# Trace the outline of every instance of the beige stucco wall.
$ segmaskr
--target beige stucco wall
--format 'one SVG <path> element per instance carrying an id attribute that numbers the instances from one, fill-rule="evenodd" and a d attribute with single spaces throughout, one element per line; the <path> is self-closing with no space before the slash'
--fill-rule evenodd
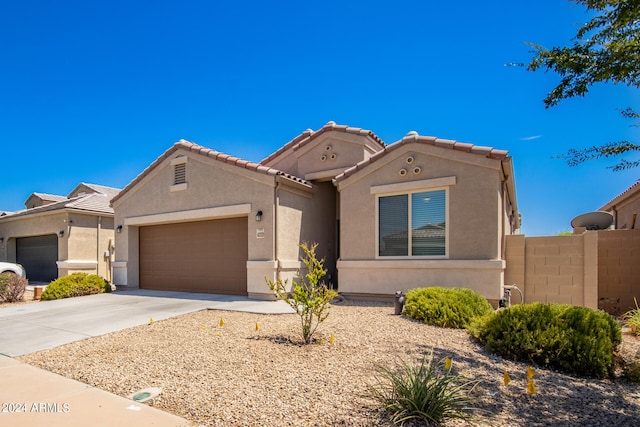
<path id="1" fill-rule="evenodd" d="M 640 230 L 601 230 L 586 232 L 569 236 L 528 237 L 521 235 L 508 236 L 506 240 L 506 259 L 505 284 L 515 284 L 525 292 L 525 302 L 564 303 L 602 309 L 612 314 L 619 315 L 635 307 L 634 298 L 640 298 Z"/>
<path id="2" fill-rule="evenodd" d="M 616 205 L 612 210 L 616 221 L 615 225 L 616 229 L 640 229 L 640 191 L 636 191 L 635 193 Z M 634 223 L 634 214 L 636 218 Z"/>
<path id="3" fill-rule="evenodd" d="M 581 235 L 536 237 L 528 237 L 517 235 L 508 236 L 506 240 L 506 262 L 505 285 L 515 285 L 524 292 L 525 302 L 561 303 L 594 308 L 598 308 L 598 235 L 592 231 Z M 519 296 L 512 292 L 512 303 L 519 303 Z"/>
<path id="4" fill-rule="evenodd" d="M 598 231 L 598 268 L 597 272 L 599 297 L 599 307 L 617 315 L 636 308 L 634 297 L 640 304 L 640 229 L 632 230 L 608 230 Z"/>
<path id="5" fill-rule="evenodd" d="M 123 225 L 122 231 L 116 234 L 115 244 L 114 281 L 117 285 L 139 287 L 138 228 L 147 225 L 175 222 L 198 221 L 244 216 L 248 216 L 248 231 L 245 237 L 248 241 L 247 290 L 250 296 L 259 298 L 271 296 L 264 278 L 276 279 L 279 269 L 297 270 L 296 245 L 291 251 L 291 245 L 285 246 L 284 242 L 298 241 L 300 237 L 295 231 L 301 227 L 301 216 L 298 205 L 287 200 L 308 199 L 310 189 L 305 189 L 287 179 L 249 170 L 184 150 L 179 150 L 161 163 L 130 190 L 114 203 L 115 217 L 115 226 Z M 186 189 L 171 191 L 174 175 L 172 159 L 187 156 L 186 173 Z M 282 224 L 281 250 L 276 258 L 275 220 Z M 277 214 L 275 210 L 276 192 L 285 202 Z M 262 220 L 258 223 L 254 217 L 259 209 L 263 212 Z M 277 261 L 294 261 L 295 265 L 283 265 Z"/>
<path id="6" fill-rule="evenodd" d="M 300 244 L 305 243 L 311 244 L 318 243 L 316 254 L 318 258 L 325 259 L 325 268 L 328 272 L 324 280 L 336 284 L 336 252 L 337 248 L 336 239 L 336 190 L 332 183 L 328 182 L 314 183 L 313 193 L 305 196 L 287 191 L 279 191 L 277 258 L 287 266 L 297 265 L 296 269 L 285 268 L 282 277 L 292 279 L 292 275 L 303 265 L 298 261 L 303 255 L 299 248 Z"/>
<path id="7" fill-rule="evenodd" d="M 4 244 L 0 244 L 0 259 L 12 262 L 16 261 L 16 238 L 46 235 L 58 235 L 58 276 L 61 277 L 73 272 L 80 271 L 92 274 L 96 273 L 109 280 L 110 276 L 109 258 L 104 257 L 104 253 L 108 248 L 108 241 L 114 237 L 113 224 L 113 218 L 107 215 L 101 217 L 100 245 L 100 255 L 98 251 L 98 241 L 97 226 L 99 217 L 66 210 L 40 213 L 17 217 L 13 219 L 5 218 L 0 222 L 0 235 L 5 238 Z M 64 231 L 64 235 L 60 238 L 59 231 Z"/>
<path id="8" fill-rule="evenodd" d="M 291 148 L 265 164 L 288 173 L 310 180 L 324 179 L 329 180 L 339 174 L 344 170 L 368 158 L 377 151 L 381 150 L 381 147 L 367 136 L 346 133 L 338 131 L 331 131 L 316 137 L 298 149 Z M 330 173 L 323 172 L 330 171 Z"/>
<path id="9" fill-rule="evenodd" d="M 341 260 L 338 264 L 341 291 L 348 293 L 366 292 L 387 294 L 417 286 L 463 286 L 477 290 L 491 300 L 499 299 L 502 293 L 503 265 L 501 260 L 504 212 L 501 196 L 501 162 L 473 154 L 422 144 L 405 144 L 337 185 L 340 192 L 341 246 Z M 427 190 L 446 188 L 448 192 L 448 246 L 447 263 L 433 260 L 391 260 L 387 258 L 376 259 L 377 248 L 376 233 L 377 226 L 376 207 L 376 195 L 392 194 L 396 188 L 403 193 L 406 186 Z M 398 172 L 403 168 L 409 171 L 403 178 Z M 415 159 L 409 166 L 405 161 L 410 155 Z M 413 174 L 414 167 L 420 167 L 421 173 Z M 376 187 L 390 191 L 379 193 Z M 442 182 L 454 183 L 443 186 Z"/>

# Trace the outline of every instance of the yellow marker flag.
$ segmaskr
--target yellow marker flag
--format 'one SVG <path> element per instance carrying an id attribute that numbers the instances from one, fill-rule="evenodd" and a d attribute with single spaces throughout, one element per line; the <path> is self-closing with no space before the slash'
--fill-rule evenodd
<path id="1" fill-rule="evenodd" d="M 150 326 L 153 322 L 153 320 L 151 316 L 149 320 L 149 324 Z"/>
<path id="2" fill-rule="evenodd" d="M 335 340 L 335 336 L 332 334 L 330 334 L 329 341 L 329 343 L 332 345 L 333 344 Z"/>
<path id="3" fill-rule="evenodd" d="M 506 369 L 504 369 L 503 380 L 505 386 L 509 386 L 508 385 L 511 381 L 511 379 Z"/>
<path id="4" fill-rule="evenodd" d="M 530 394 L 536 394 L 537 392 L 537 391 L 534 380 L 530 380 L 532 379 L 528 380 L 527 389 L 527 393 Z"/>
<path id="5" fill-rule="evenodd" d="M 445 359 L 445 370 L 450 371 L 452 366 L 452 360 L 451 358 L 447 356 Z"/>
<path id="6" fill-rule="evenodd" d="M 530 379 L 534 377 L 535 375 L 535 371 L 529 366 L 527 369 L 527 378 Z"/>
<path id="7" fill-rule="evenodd" d="M 255 327 L 256 332 L 257 331 L 261 330 L 260 329 L 260 325 L 257 321 Z"/>
<path id="8" fill-rule="evenodd" d="M 224 326 L 225 322 L 223 318 L 221 318 L 219 322 L 219 326 L 222 327 Z"/>

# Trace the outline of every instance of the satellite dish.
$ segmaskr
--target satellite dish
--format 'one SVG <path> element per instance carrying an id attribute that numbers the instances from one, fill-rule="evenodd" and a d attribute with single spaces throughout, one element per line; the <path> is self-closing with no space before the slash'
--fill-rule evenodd
<path id="1" fill-rule="evenodd" d="M 596 211 L 579 215 L 572 219 L 571 224 L 572 228 L 584 227 L 588 230 L 603 230 L 608 228 L 612 224 L 614 219 L 612 214 L 610 212 L 600 211 Z"/>

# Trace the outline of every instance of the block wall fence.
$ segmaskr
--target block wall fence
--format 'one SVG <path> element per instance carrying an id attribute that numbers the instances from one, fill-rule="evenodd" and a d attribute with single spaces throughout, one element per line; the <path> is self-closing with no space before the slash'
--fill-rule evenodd
<path id="1" fill-rule="evenodd" d="M 506 237 L 505 246 L 506 269 L 504 279 L 505 285 L 515 285 L 523 291 L 525 302 L 562 303 L 601 309 L 615 315 L 621 314 L 635 307 L 634 297 L 640 301 L 640 230 L 602 230 L 585 232 L 568 236 L 527 237 L 523 235 L 511 235 Z M 518 303 L 518 293 L 512 293 L 512 303 Z"/>

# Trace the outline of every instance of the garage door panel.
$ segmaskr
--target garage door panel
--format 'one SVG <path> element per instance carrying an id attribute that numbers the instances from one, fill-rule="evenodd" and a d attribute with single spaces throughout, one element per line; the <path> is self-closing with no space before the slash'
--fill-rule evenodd
<path id="1" fill-rule="evenodd" d="M 58 259 L 58 238 L 56 234 L 48 235 L 25 237 L 16 239 L 16 256 L 17 262 L 23 265 L 27 273 L 27 278 L 31 281 L 37 281 L 48 282 L 56 279 L 58 275 L 57 263 Z"/>
<path id="2" fill-rule="evenodd" d="M 232 294 L 246 295 L 246 263 L 248 256 L 247 229 L 247 218 L 230 219 L 140 227 L 140 288 L 151 289 Z"/>

